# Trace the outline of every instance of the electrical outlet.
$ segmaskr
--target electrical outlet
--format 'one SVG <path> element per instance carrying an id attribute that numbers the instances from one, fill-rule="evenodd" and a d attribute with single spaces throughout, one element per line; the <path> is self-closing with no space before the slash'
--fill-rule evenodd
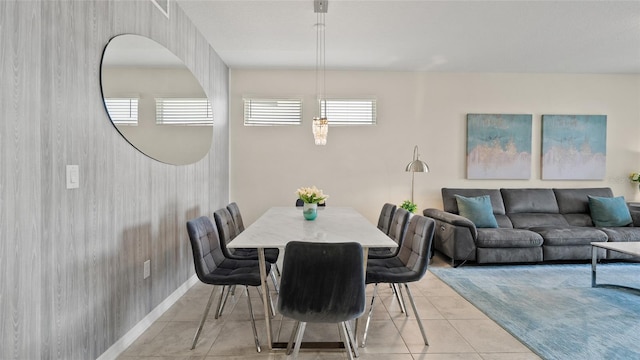
<path id="1" fill-rule="evenodd" d="M 143 279 L 148 279 L 146 278 L 150 277 L 150 260 L 148 260 L 144 262 L 143 271 Z"/>

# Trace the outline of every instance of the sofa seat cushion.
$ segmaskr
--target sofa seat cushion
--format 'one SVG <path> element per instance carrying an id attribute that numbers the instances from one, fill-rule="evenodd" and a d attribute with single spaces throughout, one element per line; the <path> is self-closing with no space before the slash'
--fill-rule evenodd
<path id="1" fill-rule="evenodd" d="M 513 214 L 508 214 L 514 228 L 525 229 L 535 227 L 568 227 L 569 225 L 564 216 L 560 214 L 530 213 L 517 213 Z"/>
<path id="2" fill-rule="evenodd" d="M 543 242 L 543 238 L 537 233 L 522 229 L 503 229 L 481 228 L 482 229 L 477 229 L 478 233 L 476 244 L 478 247 L 489 248 L 513 248 L 536 247 L 542 246 Z"/>
<path id="3" fill-rule="evenodd" d="M 608 241 L 613 242 L 619 242 L 640 241 L 640 227 L 607 227 L 603 228 L 598 229 L 602 231 L 608 236 Z"/>
<path id="4" fill-rule="evenodd" d="M 608 238 L 607 234 L 599 229 L 588 227 L 578 227 L 573 226 L 569 227 L 535 227 L 528 229 L 541 235 L 544 240 L 544 245 L 560 246 L 563 245 L 588 245 L 592 242 L 606 242 Z"/>

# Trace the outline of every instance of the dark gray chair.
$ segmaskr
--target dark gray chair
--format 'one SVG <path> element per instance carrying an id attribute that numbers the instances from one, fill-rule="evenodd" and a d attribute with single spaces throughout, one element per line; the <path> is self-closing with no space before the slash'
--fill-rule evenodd
<path id="1" fill-rule="evenodd" d="M 237 228 L 231 213 L 227 208 L 222 208 L 214 212 L 214 219 L 218 232 L 222 251 L 227 258 L 239 260 L 258 260 L 258 249 L 243 248 L 231 249 L 226 245 L 237 236 Z M 276 264 L 279 256 L 279 249 L 275 248 L 264 249 L 265 253 L 265 261 L 272 265 Z M 279 292 L 279 285 L 275 273 L 271 270 L 269 274 L 273 282 L 276 292 Z M 227 297 L 225 297 L 221 306 L 215 316 L 217 318 L 221 315 L 226 303 Z M 228 297 L 230 292 L 226 292 Z"/>
<path id="2" fill-rule="evenodd" d="M 232 202 L 226 206 L 227 209 L 230 213 L 234 221 L 234 222 L 236 229 L 236 234 L 240 234 L 245 229 L 244 225 L 240 211 L 240 210 L 236 202 Z"/>
<path id="3" fill-rule="evenodd" d="M 382 208 L 381 212 L 379 216 L 377 227 L 383 232 L 388 235 L 391 225 L 397 206 L 393 204 L 389 203 L 385 203 Z"/>
<path id="4" fill-rule="evenodd" d="M 401 244 L 408 222 L 410 215 L 408 211 L 402 208 L 397 208 L 392 217 L 389 226 L 388 236 L 398 244 L 398 248 L 370 248 L 368 254 L 368 259 L 379 259 L 388 258 L 396 256 L 400 248 Z"/>
<path id="5" fill-rule="evenodd" d="M 435 230 L 435 220 L 415 214 L 410 220 L 399 251 L 397 255 L 391 258 L 381 259 L 371 259 L 367 261 L 366 284 L 375 284 L 371 304 L 366 323 L 363 337 L 362 346 L 365 347 L 367 334 L 377 290 L 377 284 L 384 283 L 404 285 L 426 346 L 428 341 L 411 292 L 408 283 L 418 281 L 423 277 L 427 270 L 430 256 L 431 244 Z"/>
<path id="6" fill-rule="evenodd" d="M 321 243 L 294 241 L 288 243 L 285 250 L 278 307 L 282 315 L 297 320 L 287 350 L 288 355 L 295 341 L 294 358 L 297 357 L 307 322 L 318 323 L 340 323 L 344 345 L 351 360 L 354 352 L 358 356 L 356 344 L 348 321 L 355 319 L 364 313 L 365 305 L 365 293 L 363 251 L 361 245 L 355 242 L 341 243 Z"/>
<path id="7" fill-rule="evenodd" d="M 212 303 L 217 285 L 222 287 L 218 308 L 222 303 L 225 287 L 239 285 L 245 286 L 252 324 L 254 339 L 257 351 L 261 352 L 248 286 L 254 286 L 258 287 L 261 285 L 260 268 L 257 260 L 238 260 L 226 258 L 221 249 L 220 242 L 215 224 L 206 215 L 187 222 L 187 229 L 192 249 L 196 274 L 202 283 L 214 285 L 203 315 L 193 341 L 191 349 L 195 348 Z M 270 265 L 266 264 L 266 271 L 270 271 Z"/>

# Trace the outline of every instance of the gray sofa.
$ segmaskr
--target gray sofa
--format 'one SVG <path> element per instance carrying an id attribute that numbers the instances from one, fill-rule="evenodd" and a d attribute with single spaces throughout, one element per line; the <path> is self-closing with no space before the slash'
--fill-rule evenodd
<path id="1" fill-rule="evenodd" d="M 609 241 L 640 241 L 640 211 L 630 211 L 633 223 L 623 227 L 595 227 L 591 217 L 588 196 L 613 197 L 612 189 L 608 188 L 577 188 L 569 189 L 545 188 L 523 189 L 464 189 L 442 188 L 443 210 L 435 209 L 425 209 L 422 214 L 436 220 L 436 231 L 434 239 L 434 249 L 450 258 L 454 265 L 469 261 L 480 263 L 498 263 L 537 262 L 559 260 L 589 260 L 592 256 L 590 243 Z M 498 228 L 478 228 L 468 219 L 459 215 L 456 194 L 465 197 L 489 196 L 493 213 L 498 224 Z M 602 250 L 598 257 L 609 259 L 628 258 L 623 254 Z"/>

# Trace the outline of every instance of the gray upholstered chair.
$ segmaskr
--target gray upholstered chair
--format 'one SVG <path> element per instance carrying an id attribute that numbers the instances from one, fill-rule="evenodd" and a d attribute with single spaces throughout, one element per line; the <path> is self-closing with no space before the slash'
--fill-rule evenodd
<path id="1" fill-rule="evenodd" d="M 367 261 L 366 284 L 375 284 L 371 304 L 366 323 L 363 337 L 362 346 L 365 347 L 367 335 L 375 298 L 377 293 L 377 284 L 386 283 L 404 285 L 410 300 L 412 308 L 424 340 L 425 345 L 429 344 L 411 292 L 408 283 L 418 281 L 423 277 L 427 270 L 430 256 L 431 244 L 435 230 L 435 220 L 415 214 L 410 220 L 399 251 L 397 255 L 391 258 L 381 259 L 371 259 Z"/>
<path id="2" fill-rule="evenodd" d="M 377 227 L 383 232 L 388 235 L 391 226 L 391 222 L 395 213 L 397 206 L 393 204 L 389 203 L 385 203 L 382 208 L 379 217 Z"/>
<path id="3" fill-rule="evenodd" d="M 195 270 L 198 277 L 203 283 L 213 285 L 209 299 L 194 338 L 191 349 L 195 348 L 212 303 L 217 285 L 222 287 L 218 308 L 222 303 L 225 287 L 239 285 L 243 285 L 246 290 L 256 348 L 259 353 L 261 350 L 257 333 L 250 295 L 248 286 L 260 286 L 261 282 L 259 262 L 255 260 L 238 260 L 226 258 L 221 249 L 216 226 L 208 217 L 203 216 L 187 222 L 187 229 L 193 253 Z M 266 263 L 268 272 L 271 265 Z"/>
<path id="4" fill-rule="evenodd" d="M 302 341 L 306 323 L 340 323 L 344 345 L 351 360 L 354 352 L 358 356 L 356 344 L 348 321 L 355 319 L 364 313 L 365 305 L 365 293 L 363 251 L 361 245 L 355 242 L 343 243 L 321 243 L 294 241 L 288 243 L 285 249 L 281 281 L 281 289 L 278 304 L 279 311 L 283 316 L 298 320 L 288 345 L 287 354 L 291 352 L 291 346 L 295 341 L 294 359 L 297 355 Z"/>
<path id="5" fill-rule="evenodd" d="M 238 235 L 237 228 L 231 213 L 227 208 L 222 208 L 214 212 L 214 219 L 218 232 L 222 251 L 227 258 L 239 260 L 258 260 L 258 253 L 257 249 L 242 248 L 234 249 L 227 248 L 227 244 L 231 241 Z M 279 249 L 275 248 L 264 249 L 265 253 L 265 261 L 272 265 L 276 264 L 279 254 Z M 273 282 L 276 292 L 279 292 L 279 285 L 275 273 L 271 270 L 269 274 Z M 221 306 L 215 316 L 217 318 L 222 315 L 222 312 L 226 303 L 227 297 L 225 297 Z M 229 292 L 226 293 L 228 297 Z"/>
<path id="6" fill-rule="evenodd" d="M 410 215 L 408 211 L 402 208 L 397 208 L 392 217 L 389 226 L 388 236 L 398 244 L 398 248 L 370 248 L 368 254 L 368 259 L 377 259 L 395 257 L 400 248 Z"/>

